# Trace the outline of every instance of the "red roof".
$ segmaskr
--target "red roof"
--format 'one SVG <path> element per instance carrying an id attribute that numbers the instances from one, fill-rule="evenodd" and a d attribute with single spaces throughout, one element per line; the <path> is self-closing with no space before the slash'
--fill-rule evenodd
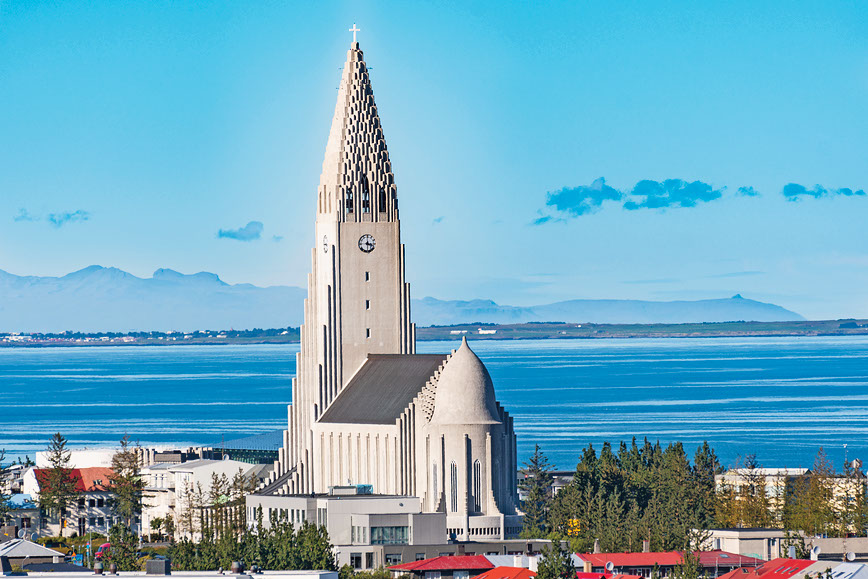
<path id="1" fill-rule="evenodd" d="M 619 574 L 614 575 L 606 573 L 577 572 L 577 579 L 643 579 L 642 576 L 637 575 Z"/>
<path id="2" fill-rule="evenodd" d="M 82 492 L 105 491 L 110 483 L 110 478 L 113 474 L 112 468 L 103 467 L 87 467 L 89 468 L 71 469 L 71 478 L 76 481 L 75 492 Z M 35 469 L 34 473 L 41 489 L 43 485 L 49 469 Z"/>
<path id="3" fill-rule="evenodd" d="M 653 567 L 655 564 L 661 566 L 673 566 L 681 564 L 683 560 L 681 553 L 677 551 L 672 551 L 668 552 L 653 552 L 649 553 L 637 552 L 615 553 L 594 553 L 576 554 L 583 561 L 591 563 L 592 567 L 604 567 L 607 562 L 611 562 L 615 568 L 634 567 Z"/>
<path id="4" fill-rule="evenodd" d="M 389 570 L 398 570 L 422 572 L 427 571 L 470 570 L 489 570 L 495 567 L 484 555 L 457 555 L 455 556 L 442 556 L 391 566 Z"/>
<path id="5" fill-rule="evenodd" d="M 763 564 L 763 560 L 757 558 L 721 551 L 723 550 L 714 550 L 710 551 L 701 551 L 696 553 L 700 566 L 704 568 L 723 567 L 756 567 Z"/>
<path id="6" fill-rule="evenodd" d="M 732 571 L 719 577 L 718 579 L 760 579 L 788 579 L 799 574 L 805 569 L 811 566 L 816 561 L 808 560 L 779 558 L 764 563 L 758 567 L 752 568 L 743 567 Z"/>
<path id="7" fill-rule="evenodd" d="M 537 573 L 524 568 L 504 566 L 499 566 L 485 572 L 477 576 L 475 579 L 531 579 L 537 575 Z"/>

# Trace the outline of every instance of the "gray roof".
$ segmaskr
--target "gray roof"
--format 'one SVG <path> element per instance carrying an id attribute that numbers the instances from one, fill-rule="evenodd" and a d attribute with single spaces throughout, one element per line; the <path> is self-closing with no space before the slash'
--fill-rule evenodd
<path id="1" fill-rule="evenodd" d="M 419 393 L 427 382 L 446 359 L 447 354 L 415 354 L 411 355 L 391 354 L 371 354 L 346 387 L 328 408 L 318 421 L 329 423 L 392 424 Z"/>
<path id="2" fill-rule="evenodd" d="M 206 448 L 233 450 L 251 450 L 255 451 L 264 450 L 268 451 L 281 449 L 283 445 L 283 430 L 273 430 L 265 433 L 213 444 Z"/>
<path id="3" fill-rule="evenodd" d="M 12 558 L 63 556 L 63 553 L 50 549 L 36 543 L 30 541 L 18 539 L 17 539 L 0 544 L 0 555 Z"/>

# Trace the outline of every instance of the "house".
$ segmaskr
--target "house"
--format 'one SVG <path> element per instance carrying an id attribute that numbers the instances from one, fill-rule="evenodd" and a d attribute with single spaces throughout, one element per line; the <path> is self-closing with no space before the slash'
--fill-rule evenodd
<path id="1" fill-rule="evenodd" d="M 38 521 L 29 520 L 30 525 L 24 525 L 23 519 L 21 526 L 31 527 L 36 534 L 43 536 L 56 535 L 70 536 L 74 534 L 83 535 L 89 532 L 106 534 L 114 522 L 109 502 L 110 495 L 108 488 L 113 471 L 105 467 L 71 468 L 70 475 L 75 482 L 76 497 L 61 517 L 58 513 L 49 513 L 42 510 L 38 510 Z M 40 494 L 47 483 L 48 469 L 30 468 L 22 475 L 22 494 L 31 496 L 33 503 L 38 504 Z M 63 527 L 61 530 L 61 519 L 63 519 Z"/>
<path id="2" fill-rule="evenodd" d="M 793 577 L 803 577 L 808 569 L 817 563 L 817 561 L 800 559 L 796 559 L 776 558 L 766 562 L 757 567 L 736 569 L 719 577 L 718 579 L 789 579 Z"/>
<path id="3" fill-rule="evenodd" d="M 253 478 L 256 485 L 264 480 L 264 472 L 270 467 L 231 460 L 194 459 L 183 462 L 167 462 L 150 464 L 140 470 L 145 483 L 145 504 L 142 516 L 142 534 L 156 534 L 157 530 L 153 522 L 156 519 L 172 518 L 178 535 L 199 539 L 200 535 L 199 523 L 200 517 L 207 515 L 211 493 L 214 477 L 224 477 L 230 481 L 239 473 L 246 478 Z M 178 458 L 173 454 L 171 458 Z"/>
<path id="4" fill-rule="evenodd" d="M 583 565 L 585 574 L 605 574 L 608 579 L 613 574 L 624 574 L 647 578 L 651 576 L 655 568 L 660 577 L 669 577 L 674 568 L 683 563 L 683 553 L 678 551 L 667 552 L 611 553 L 577 554 L 578 559 Z M 718 550 L 696 552 L 695 555 L 706 576 L 716 577 L 737 568 L 758 566 L 764 562 L 759 559 Z M 612 563 L 612 570 L 607 572 L 606 565 Z M 583 579 L 595 579 L 589 576 Z"/>
<path id="5" fill-rule="evenodd" d="M 6 557 L 11 565 L 20 566 L 30 563 L 50 563 L 63 562 L 64 554 L 27 540 L 19 539 L 14 539 L 10 541 L 0 543 L 0 556 Z"/>
<path id="6" fill-rule="evenodd" d="M 708 530 L 708 537 L 702 547 L 768 561 L 781 555 L 781 542 L 785 537 L 784 529 L 758 528 L 718 528 Z"/>
<path id="7" fill-rule="evenodd" d="M 441 556 L 392 566 L 388 568 L 394 576 L 407 574 L 419 579 L 468 579 L 496 568 L 484 555 L 456 555 L 454 556 Z"/>
<path id="8" fill-rule="evenodd" d="M 479 575 L 474 579 L 531 579 L 535 577 L 537 573 L 526 568 L 520 567 L 498 566 Z"/>

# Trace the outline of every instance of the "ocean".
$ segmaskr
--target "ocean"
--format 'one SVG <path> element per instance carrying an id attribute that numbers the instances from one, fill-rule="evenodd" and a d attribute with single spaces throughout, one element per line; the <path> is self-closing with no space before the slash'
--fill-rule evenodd
<path id="1" fill-rule="evenodd" d="M 712 445 L 724 465 L 732 465 L 750 453 L 765 467 L 809 467 L 821 445 L 839 470 L 845 458 L 868 458 L 868 337 L 782 337 L 770 338 L 647 339 L 471 341 L 471 345 L 489 368 L 499 400 L 515 419 L 520 461 L 525 461 L 537 443 L 558 469 L 573 469 L 583 446 L 632 439 L 684 443 L 689 456 L 704 439 Z M 218 445 L 222 441 L 285 427 L 298 345 L 289 345 L 26 348 L 0 348 L 0 445 L 10 459 L 42 451 L 53 432 L 65 434 L 72 447 L 114 446 L 125 432 L 143 445 Z M 458 342 L 419 342 L 419 353 L 449 351 Z"/>

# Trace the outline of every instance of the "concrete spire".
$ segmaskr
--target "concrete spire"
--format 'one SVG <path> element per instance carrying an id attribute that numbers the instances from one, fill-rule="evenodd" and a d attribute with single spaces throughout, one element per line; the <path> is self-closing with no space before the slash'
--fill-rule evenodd
<path id="1" fill-rule="evenodd" d="M 396 189 L 385 140 L 370 81 L 369 71 L 358 43 L 354 41 L 348 51 L 338 91 L 337 101 L 324 159 L 319 189 L 319 214 L 340 221 L 361 222 L 393 221 L 398 219 Z"/>

